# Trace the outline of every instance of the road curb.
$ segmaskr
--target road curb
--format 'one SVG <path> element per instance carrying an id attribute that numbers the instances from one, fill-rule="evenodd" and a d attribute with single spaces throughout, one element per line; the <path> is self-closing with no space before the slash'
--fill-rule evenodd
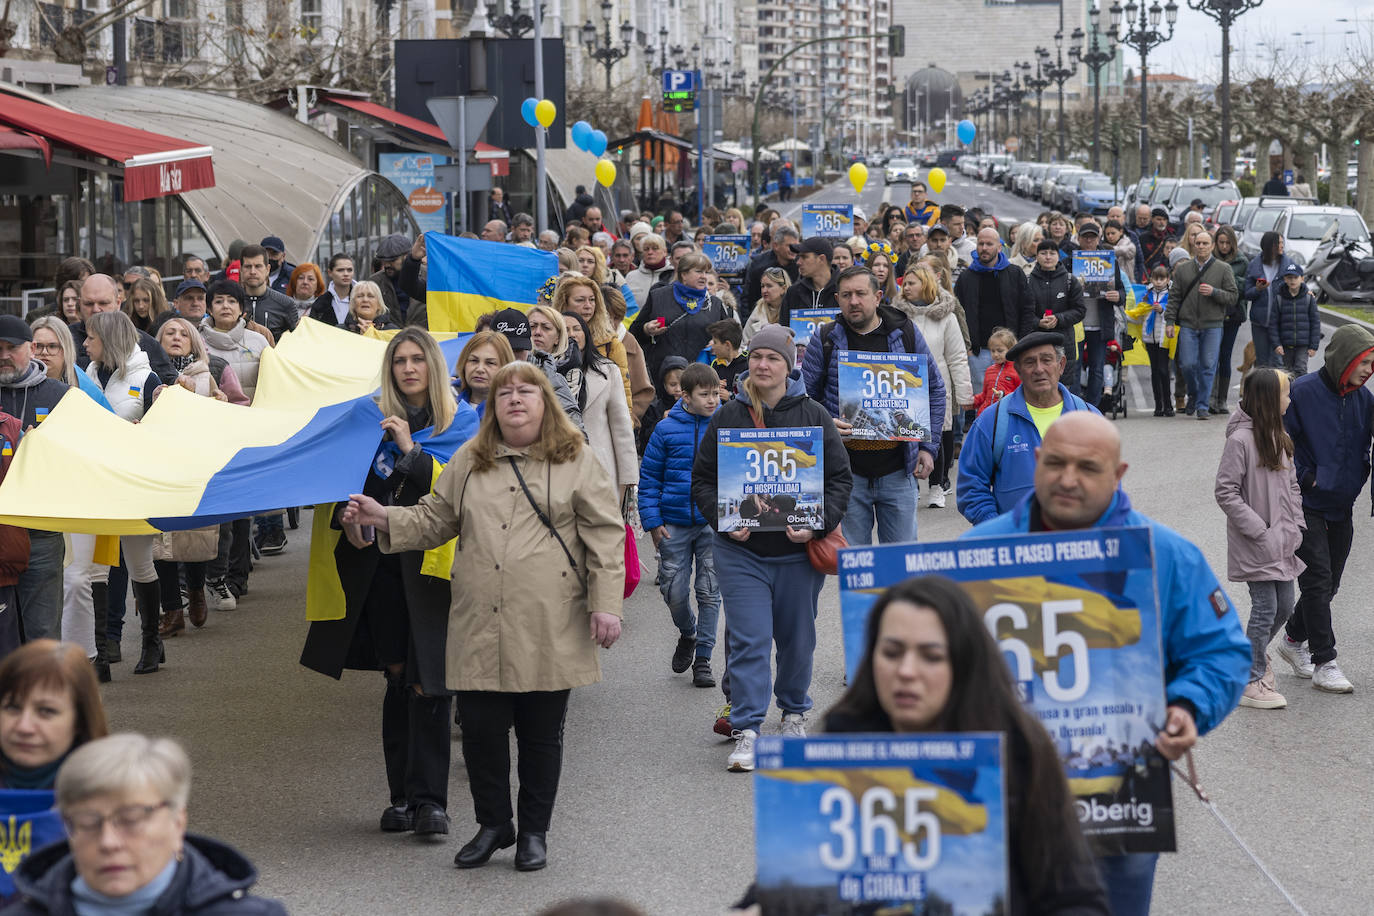
<path id="1" fill-rule="evenodd" d="M 1374 333 L 1374 323 L 1369 322 L 1346 314 L 1325 308 L 1319 307 L 1319 313 L 1323 322 L 1338 327 L 1346 325 L 1357 325 Z"/>

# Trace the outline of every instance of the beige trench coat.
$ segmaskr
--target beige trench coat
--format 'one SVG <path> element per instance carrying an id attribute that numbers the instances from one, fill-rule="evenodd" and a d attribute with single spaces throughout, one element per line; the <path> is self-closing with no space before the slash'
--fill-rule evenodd
<path id="1" fill-rule="evenodd" d="M 616 491 L 592 449 L 583 447 L 574 461 L 554 465 L 527 457 L 526 450 L 500 446 L 496 466 L 482 473 L 471 471 L 470 444 L 462 448 L 437 479 L 432 492 L 413 507 L 387 507 L 389 533 L 377 531 L 379 548 L 385 553 L 431 549 L 457 536 L 447 646 L 446 686 L 452 690 L 513 692 L 554 691 L 588 685 L 601 680 L 598 648 L 591 638 L 589 614 L 599 612 L 621 616 L 624 581 L 624 528 Z M 537 518 L 506 457 L 514 456 L 536 503 L 552 521 L 578 566 L 574 572 L 558 542 Z"/>

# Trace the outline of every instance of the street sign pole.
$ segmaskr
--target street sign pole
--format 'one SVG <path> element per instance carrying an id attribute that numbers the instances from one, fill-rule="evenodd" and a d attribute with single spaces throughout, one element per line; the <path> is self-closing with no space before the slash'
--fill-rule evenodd
<path id="1" fill-rule="evenodd" d="M 462 210 L 455 227 L 460 233 L 469 229 L 469 204 L 467 192 L 472 183 L 467 178 L 468 155 L 474 148 L 497 104 L 496 96 L 489 95 L 472 95 L 468 96 L 438 96 L 428 99 L 426 104 L 437 125 L 443 133 L 455 155 L 458 172 L 456 186 L 452 186 L 459 196 L 455 210 Z"/>
<path id="2" fill-rule="evenodd" d="M 467 148 L 460 150 L 459 165 L 459 182 L 460 220 L 461 232 L 470 230 L 469 219 L 469 203 L 466 174 L 467 168 Z M 467 106 L 465 102 L 458 107 L 458 128 L 459 136 L 466 138 L 466 112 Z"/>
<path id="3" fill-rule="evenodd" d="M 535 190 L 536 212 L 536 233 L 541 232 L 548 228 L 548 208 L 545 155 L 545 129 L 536 125 L 536 185 Z M 542 54 L 542 16 L 540 0 L 535 0 L 531 4 L 531 15 L 533 23 L 535 98 L 543 100 L 544 95 L 544 80 Z"/>

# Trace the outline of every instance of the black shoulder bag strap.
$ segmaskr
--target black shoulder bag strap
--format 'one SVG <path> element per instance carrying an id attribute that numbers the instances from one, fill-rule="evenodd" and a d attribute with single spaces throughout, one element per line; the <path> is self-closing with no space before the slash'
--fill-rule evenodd
<path id="1" fill-rule="evenodd" d="M 519 469 L 514 456 L 508 456 L 509 463 L 531 507 L 539 520 L 557 540 L 574 572 L 578 571 L 577 566 L 566 544 L 548 517 L 535 501 Z"/>

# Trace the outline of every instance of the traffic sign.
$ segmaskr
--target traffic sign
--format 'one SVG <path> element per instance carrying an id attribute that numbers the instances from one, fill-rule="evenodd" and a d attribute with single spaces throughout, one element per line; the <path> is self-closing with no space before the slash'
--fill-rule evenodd
<path id="1" fill-rule="evenodd" d="M 1020 142 L 1019 138 L 1015 136 L 1011 136 L 1006 139 L 1004 145 L 1005 149 L 1010 153 L 1014 153 L 1018 151 L 1020 146 Z"/>
<path id="2" fill-rule="evenodd" d="M 444 134 L 453 150 L 467 151 L 474 148 L 497 104 L 497 98 L 492 95 L 431 97 L 426 104 L 437 125 Z"/>
<path id="3" fill-rule="evenodd" d="M 700 83 L 699 71 L 691 70 L 665 70 L 662 75 L 663 97 L 664 111 L 674 113 L 679 113 L 691 110 L 697 107 L 695 93 Z"/>

